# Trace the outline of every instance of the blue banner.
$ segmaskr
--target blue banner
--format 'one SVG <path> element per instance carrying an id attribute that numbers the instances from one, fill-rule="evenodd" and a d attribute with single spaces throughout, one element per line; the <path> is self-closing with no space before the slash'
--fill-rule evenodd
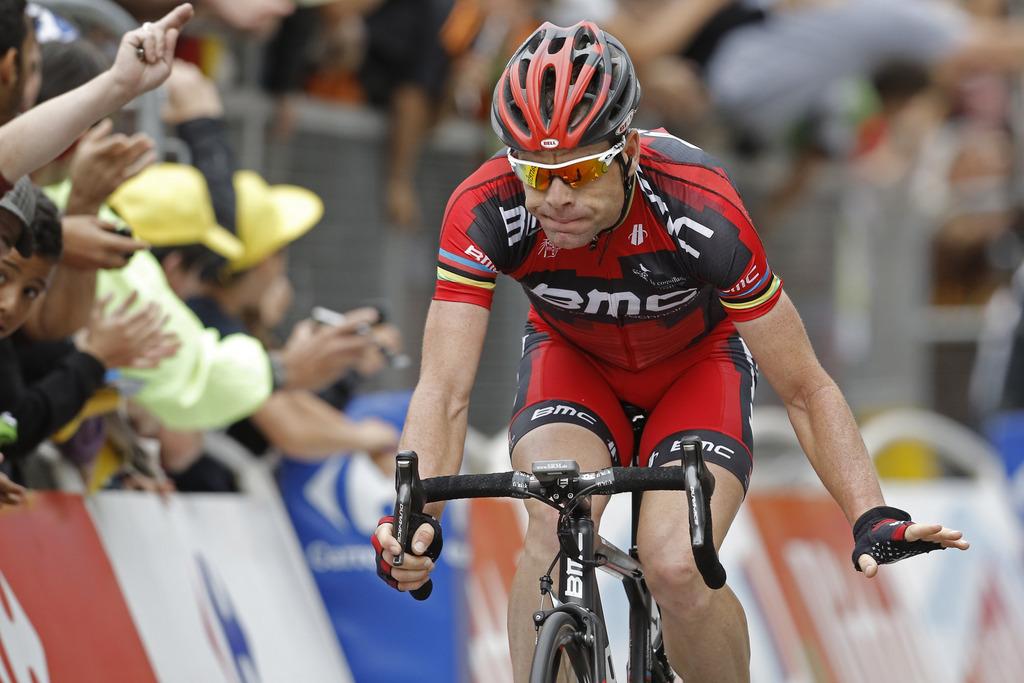
<path id="1" fill-rule="evenodd" d="M 393 454 L 374 459 L 364 454 L 333 457 L 319 464 L 284 459 L 278 475 L 283 498 L 356 683 L 408 680 L 420 683 L 455 683 L 468 680 L 467 665 L 468 638 L 463 577 L 468 558 L 465 537 L 465 506 L 448 504 L 443 518 L 444 548 L 438 565 L 432 574 L 434 586 L 432 596 L 423 603 L 388 587 L 375 575 L 374 552 L 369 540 L 380 517 L 391 513 L 395 497 Z M 376 417 L 399 425 L 409 402 L 408 391 L 355 398 L 345 411 L 353 419 Z"/>

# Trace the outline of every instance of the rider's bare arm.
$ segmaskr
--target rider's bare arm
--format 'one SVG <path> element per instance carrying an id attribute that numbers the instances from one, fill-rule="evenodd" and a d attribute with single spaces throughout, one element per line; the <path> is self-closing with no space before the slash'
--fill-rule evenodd
<path id="1" fill-rule="evenodd" d="M 483 345 L 489 313 L 488 309 L 472 304 L 436 300 L 431 303 L 425 327 L 420 377 L 411 400 L 399 448 L 417 451 L 419 458 L 419 471 L 421 478 L 458 473 L 461 463 L 467 426 L 469 399 Z M 375 531 L 379 573 L 383 571 L 399 590 L 415 590 L 427 582 L 434 563 L 423 554 L 433 541 L 435 532 L 431 525 L 423 524 L 412 534 L 412 553 L 406 553 L 402 566 L 391 568 L 392 559 L 403 550 L 394 538 L 392 524 L 385 518 Z M 440 518 L 443 503 L 426 505 L 424 512 L 436 519 Z"/>
<path id="2" fill-rule="evenodd" d="M 875 471 L 849 406 L 838 387 L 817 360 L 797 311 L 784 291 L 777 305 L 768 313 L 754 320 L 734 323 L 763 373 L 783 400 L 802 447 L 820 479 L 852 525 L 867 509 L 885 504 Z"/>
<path id="3" fill-rule="evenodd" d="M 420 377 L 412 398 L 399 448 L 415 450 L 420 457 L 420 473 L 423 478 L 457 473 L 460 468 L 467 426 L 468 404 L 480 357 L 489 316 L 489 310 L 473 304 L 434 300 L 431 305 L 425 327 Z M 426 512 L 436 517 L 440 515 L 442 504 L 427 505 Z"/>

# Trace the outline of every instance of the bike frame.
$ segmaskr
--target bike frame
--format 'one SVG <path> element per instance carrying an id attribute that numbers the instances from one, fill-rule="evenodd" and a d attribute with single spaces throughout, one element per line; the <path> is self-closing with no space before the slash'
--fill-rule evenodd
<path id="1" fill-rule="evenodd" d="M 640 495 L 634 493 L 631 548 L 628 554 L 595 533 L 589 500 L 581 501 L 567 518 L 567 525 L 558 532 L 563 549 L 559 557 L 558 606 L 538 614 L 537 627 L 554 611 L 564 611 L 573 614 L 584 628 L 586 643 L 592 655 L 591 667 L 597 681 L 616 681 L 595 569 L 599 568 L 619 579 L 626 594 L 629 607 L 629 663 L 627 670 L 629 683 L 649 682 L 654 660 L 651 632 L 654 602 L 644 580 L 643 570 L 637 558 L 636 537 Z M 581 550 L 574 558 L 565 545 Z"/>

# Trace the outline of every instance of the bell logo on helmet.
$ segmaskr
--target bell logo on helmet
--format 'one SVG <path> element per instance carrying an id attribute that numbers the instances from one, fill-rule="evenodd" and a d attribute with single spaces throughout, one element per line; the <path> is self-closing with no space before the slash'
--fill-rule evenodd
<path id="1" fill-rule="evenodd" d="M 626 131 L 630 124 L 634 115 L 636 110 L 634 109 L 628 112 L 628 113 L 616 129 L 615 134 L 618 135 L 622 135 Z"/>
<path id="2" fill-rule="evenodd" d="M 552 138 L 546 138 L 541 141 L 541 146 L 546 149 L 554 149 L 558 147 L 560 143 L 558 139 Z"/>

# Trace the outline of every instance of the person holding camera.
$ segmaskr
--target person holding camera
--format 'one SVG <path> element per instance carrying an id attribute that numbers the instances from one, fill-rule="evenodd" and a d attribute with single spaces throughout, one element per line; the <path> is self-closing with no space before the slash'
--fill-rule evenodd
<path id="1" fill-rule="evenodd" d="M 380 316 L 373 307 L 348 312 L 338 326 L 300 320 L 282 347 L 268 350 L 251 335 L 247 319 L 273 323 L 286 310 L 290 297 L 281 284 L 286 281 L 285 246 L 317 224 L 323 207 L 316 195 L 300 188 L 269 188 L 261 178 L 249 172 L 236 173 L 235 188 L 238 200 L 238 239 L 217 224 L 206 181 L 194 167 L 176 164 L 156 164 L 126 183 L 111 196 L 111 207 L 132 226 L 136 235 L 153 245 L 152 255 L 158 260 L 167 287 L 192 307 L 191 318 L 224 341 L 245 342 L 246 354 L 257 353 L 269 360 L 274 382 L 268 396 L 232 420 L 241 422 L 229 430 L 251 451 L 258 454 L 272 447 L 300 458 L 318 458 L 345 450 L 379 450 L 397 445 L 397 432 L 389 425 L 375 421 L 353 422 L 314 393 L 331 385 L 366 360 L 375 345 L 374 335 L 359 332 L 372 329 Z M 166 466 L 185 477 L 192 467 L 204 468 L 202 455 L 194 448 Z M 210 484 L 209 477 L 198 476 L 197 488 Z M 281 210 L 282 196 L 287 196 L 289 211 Z"/>

